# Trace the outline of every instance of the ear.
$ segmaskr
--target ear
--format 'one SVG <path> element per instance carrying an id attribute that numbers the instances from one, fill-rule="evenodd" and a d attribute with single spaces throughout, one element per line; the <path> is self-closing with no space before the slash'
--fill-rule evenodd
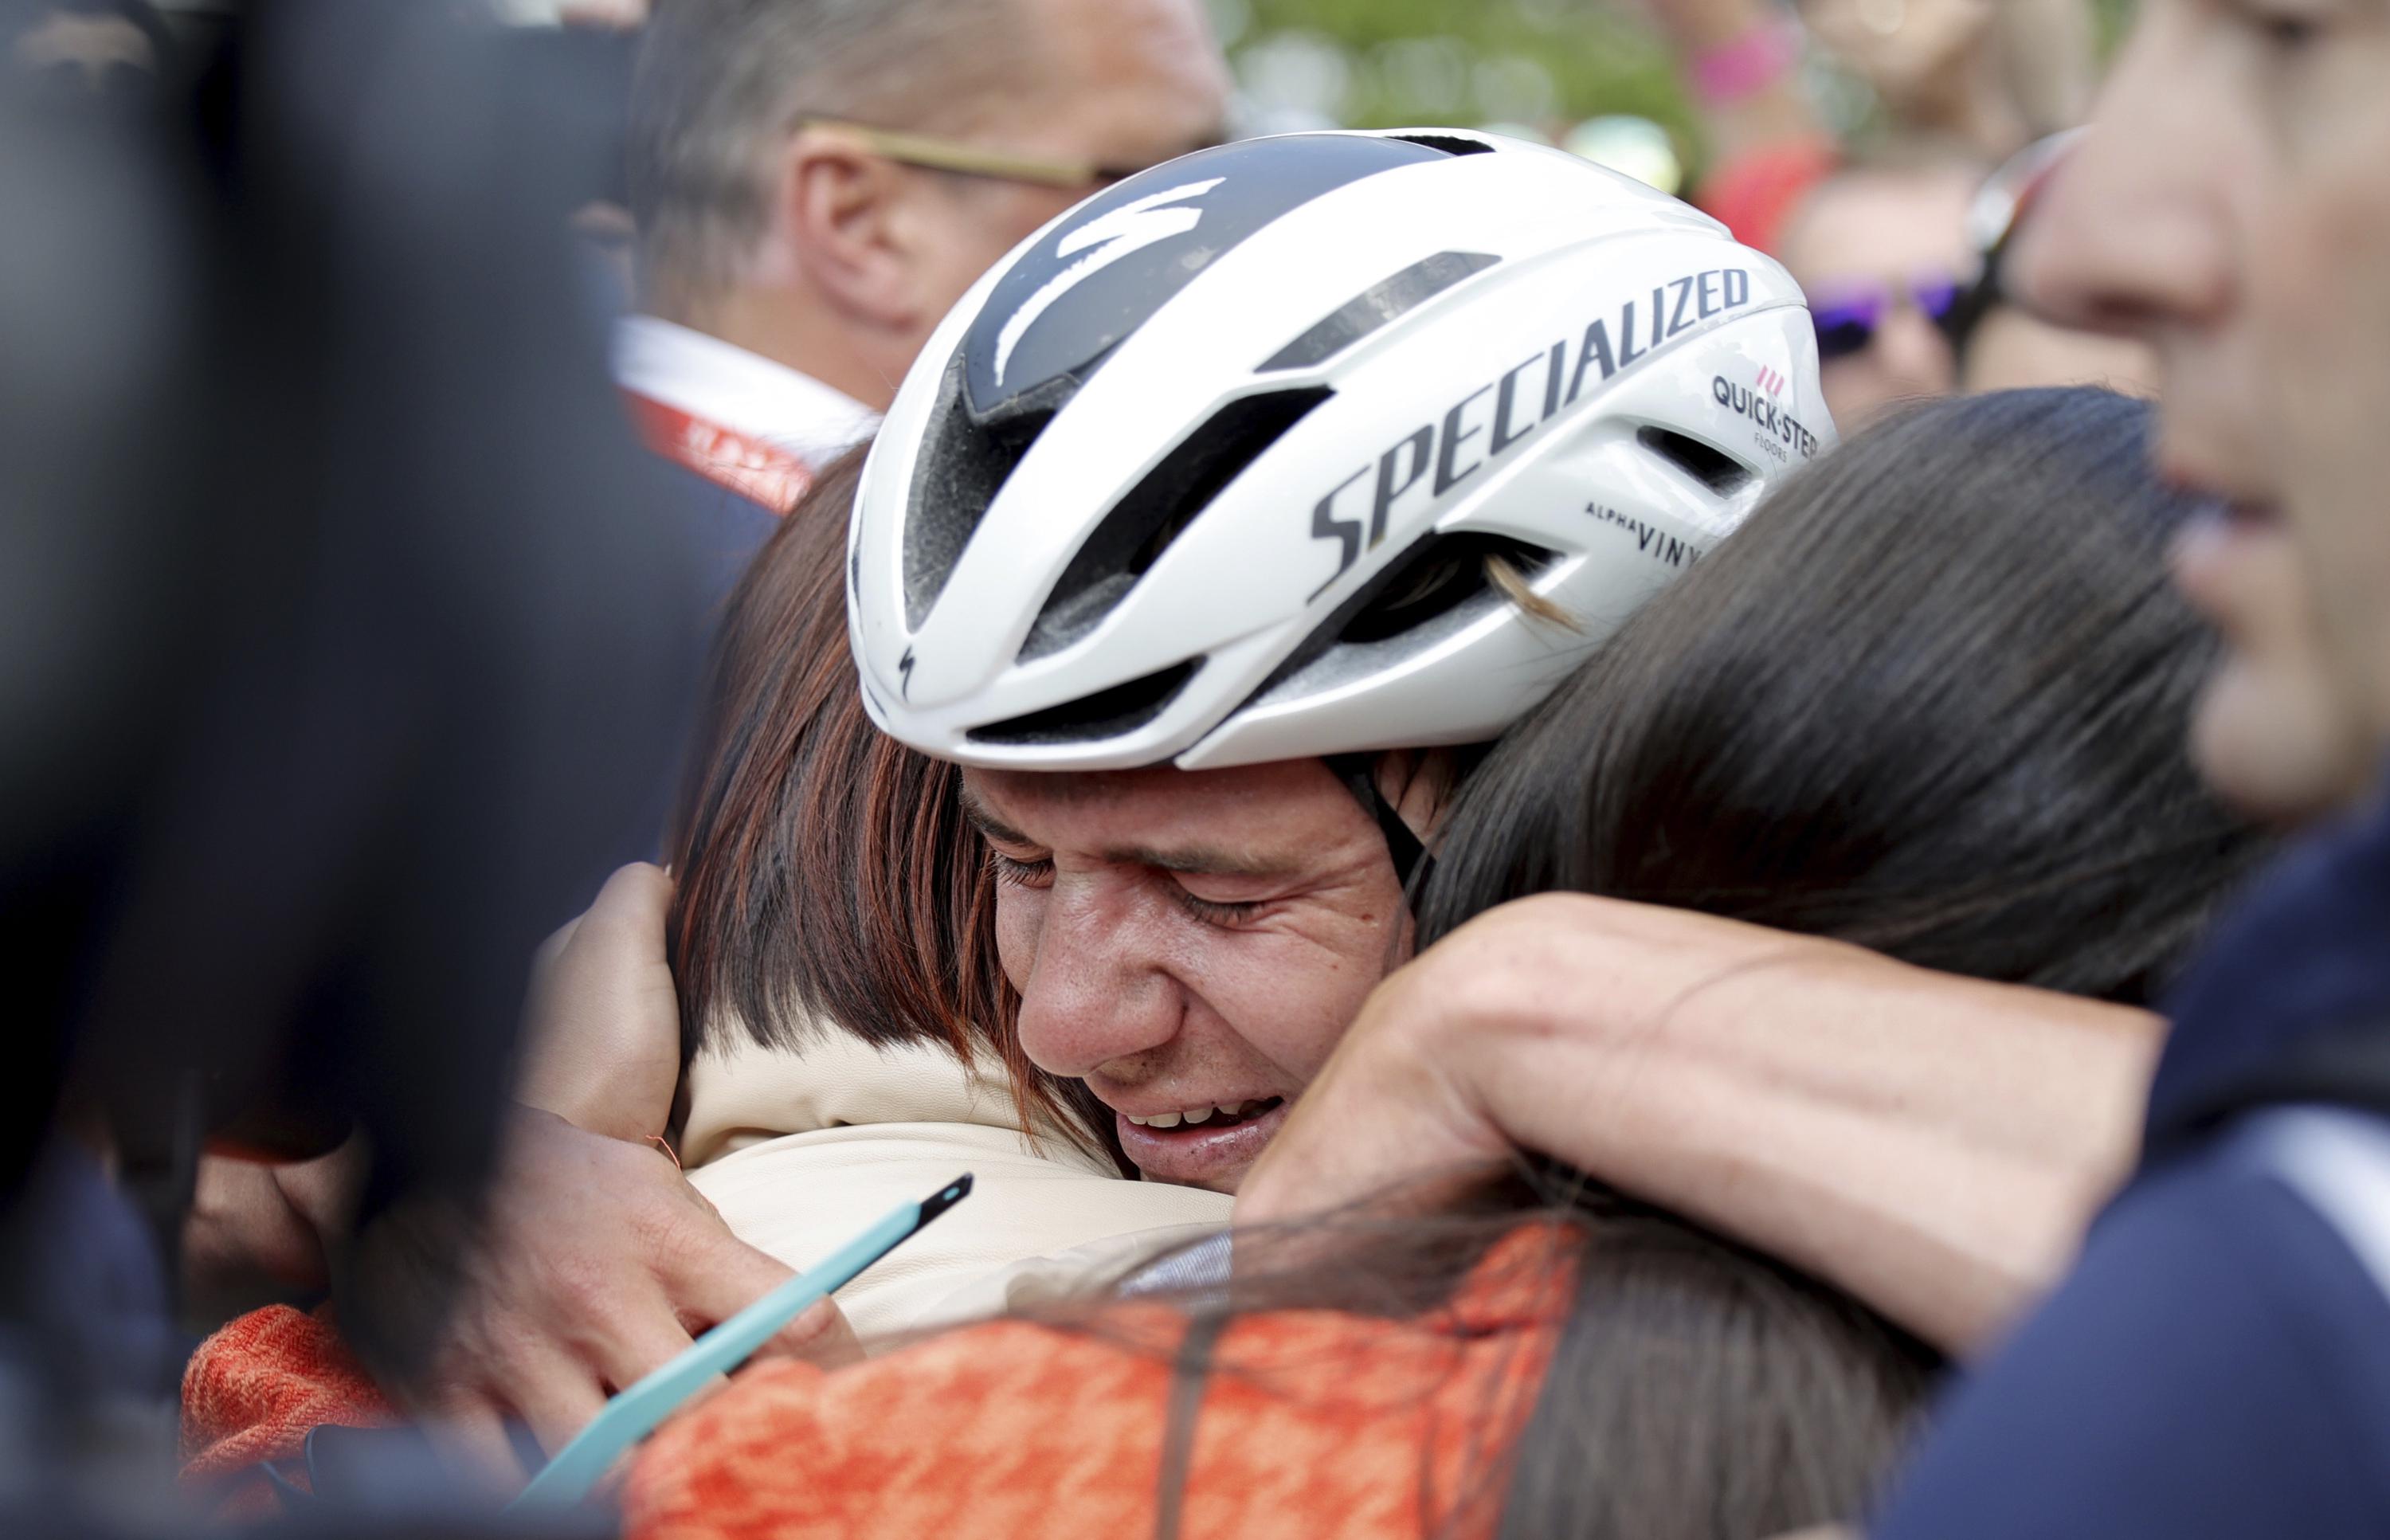
<path id="1" fill-rule="evenodd" d="M 777 215 L 790 272 L 844 311 L 876 326 L 903 327 L 911 324 L 917 308 L 914 262 L 902 202 L 917 191 L 902 167 L 872 152 L 858 136 L 834 126 L 806 126 L 794 135 L 783 155 Z"/>

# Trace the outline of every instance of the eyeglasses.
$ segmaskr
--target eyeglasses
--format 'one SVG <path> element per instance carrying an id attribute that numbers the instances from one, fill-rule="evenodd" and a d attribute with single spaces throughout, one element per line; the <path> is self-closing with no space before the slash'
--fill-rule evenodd
<path id="1" fill-rule="evenodd" d="M 840 120 L 807 119 L 802 126 L 829 128 L 854 135 L 874 153 L 892 161 L 964 175 L 1011 181 L 1073 191 L 1093 190 L 1137 174 L 1150 166 L 1113 166 L 1017 154 L 946 137 L 888 130 Z"/>
<path id="2" fill-rule="evenodd" d="M 1912 305 L 1947 337 L 1968 294 L 1970 284 L 1946 272 L 1918 275 L 1906 283 L 1870 282 L 1839 285 L 1810 307 L 1822 363 L 1854 355 L 1869 349 L 1887 315 L 1903 301 Z"/>

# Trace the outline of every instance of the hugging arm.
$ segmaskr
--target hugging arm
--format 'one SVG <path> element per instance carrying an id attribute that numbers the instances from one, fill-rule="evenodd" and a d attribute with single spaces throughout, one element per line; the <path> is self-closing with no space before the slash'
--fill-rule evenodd
<path id="1" fill-rule="evenodd" d="M 2038 1294 L 2070 1258 L 2088 1214 L 2129 1169 L 2163 1024 L 2148 1013 L 2026 989 L 1946 977 L 1849 947 L 1695 914 L 1572 894 L 1547 894 L 1501 906 L 1462 928 L 1382 984 L 1239 1194 L 1239 1223 L 1268 1222 L 1504 1157 L 1517 1146 L 1561 1160 L 1618 1188 L 1700 1220 L 1835 1283 L 1947 1349 L 1968 1352 Z"/>
<path id="2" fill-rule="evenodd" d="M 430 1368 L 403 1395 L 410 1405 L 464 1434 L 472 1449 L 505 1466 L 504 1418 L 525 1420 L 550 1453 L 596 1414 L 610 1392 L 626 1387 L 688 1346 L 694 1334 L 734 1313 L 790 1276 L 787 1266 L 739 1239 L 652 1140 L 668 1123 L 680 1069 L 678 1008 L 664 939 L 673 882 L 660 868 L 640 864 L 615 872 L 589 910 L 544 946 L 533 969 L 516 1100 L 479 1241 L 464 1257 L 462 1297 L 441 1329 Z M 765 1351 L 836 1364 L 859 1355 L 851 1329 L 834 1303 L 825 1301 L 783 1329 Z M 379 1251 L 401 1271 L 413 1238 L 400 1228 Z"/>
<path id="3" fill-rule="evenodd" d="M 663 935 L 672 882 L 659 868 L 636 865 L 615 873 L 589 911 L 544 946 L 534 969 L 516 1100 L 478 1226 L 443 1212 L 395 1210 L 351 1237 L 346 1197 L 365 1170 L 354 1148 L 311 1168 L 219 1167 L 202 1174 L 202 1193 L 221 1195 L 200 1213 L 221 1252 L 265 1253 L 292 1274 L 329 1270 L 346 1329 L 361 1349 L 378 1337 L 430 1339 L 429 1361 L 384 1382 L 397 1402 L 433 1423 L 435 1434 L 504 1480 L 520 1480 L 504 1423 L 522 1421 L 551 1454 L 617 1392 L 662 1365 L 701 1332 L 790 1277 L 787 1266 L 739 1240 L 650 1140 L 668 1121 L 679 1069 L 679 1021 Z M 852 1332 L 834 1303 L 824 1302 L 784 1328 L 764 1352 L 838 1364 L 859 1355 Z M 419 1319 L 425 1303 L 453 1286 L 456 1298 L 435 1327 Z"/>

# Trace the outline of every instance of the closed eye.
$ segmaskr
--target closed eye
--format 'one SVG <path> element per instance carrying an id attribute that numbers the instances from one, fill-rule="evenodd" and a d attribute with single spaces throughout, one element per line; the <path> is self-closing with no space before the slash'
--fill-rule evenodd
<path id="1" fill-rule="evenodd" d="M 1203 922 L 1227 928 L 1234 928 L 1250 920 L 1264 905 L 1264 901 L 1221 901 L 1203 898 L 1177 885 L 1176 892 L 1180 905 L 1194 918 Z"/>
<path id="2" fill-rule="evenodd" d="M 1031 860 L 1010 856 L 991 847 L 988 852 L 989 861 L 999 881 L 1017 886 L 1037 888 L 1050 884 L 1055 865 L 1050 857 Z"/>

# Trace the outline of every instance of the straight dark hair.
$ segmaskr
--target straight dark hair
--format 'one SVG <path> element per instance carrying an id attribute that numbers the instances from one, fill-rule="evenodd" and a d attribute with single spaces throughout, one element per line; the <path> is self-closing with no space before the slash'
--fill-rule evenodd
<path id="1" fill-rule="evenodd" d="M 963 1059 L 988 1051 L 1007 1063 L 1024 1132 L 1055 1125 L 1076 1146 L 1122 1165 L 1111 1126 L 1082 1083 L 1050 1076 L 1028 1063 L 1012 1025 L 1018 1004 L 1002 975 L 994 941 L 994 874 L 959 805 L 957 767 L 922 755 L 880 734 L 866 715 L 848 644 L 843 587 L 846 516 L 861 475 L 860 449 L 825 469 L 742 575 L 723 613 L 670 843 L 677 879 L 668 940 L 679 995 L 684 1063 L 736 1022 L 763 1046 L 801 1049 L 809 1033 L 840 1030 L 877 1046 L 934 1042 Z"/>
<path id="2" fill-rule="evenodd" d="M 1421 945 L 1505 901 L 1559 888 L 1683 907 L 1856 943 L 1944 971 L 2139 1003 L 2170 974 L 2220 898 L 2263 857 L 2266 837 L 2211 800 L 2186 758 L 2190 712 L 2216 644 L 2166 581 L 2162 547 L 2192 509 L 2148 471 L 2149 407 L 2100 390 L 2045 390 L 1939 402 L 1861 434 L 1793 480 L 1698 566 L 1649 603 L 1497 748 L 1460 790 L 1419 907 Z M 1239 1234 L 1235 1311 L 1303 1304 L 1405 1314 L 1433 1307 L 1503 1234 L 1525 1222 L 1562 1225 L 1575 1294 L 1524 1429 L 1458 1492 L 1421 1493 L 1423 1530 L 1500 1534 L 1621 1540 L 1748 1540 L 1857 1515 L 1897 1453 L 1939 1362 L 1930 1349 L 1835 1290 L 1677 1217 L 1636 1204 L 1566 1172 L 1541 1171 L 1466 1214 L 1325 1222 L 1328 1244 L 1296 1226 L 1279 1241 Z M 1165 1490 L 1162 1529 L 1173 1528 L 1179 1494 Z"/>
<path id="3" fill-rule="evenodd" d="M 2148 470 L 2149 406 L 2101 390 L 2052 388 L 1948 400 L 1913 409 L 1833 452 L 1762 507 L 1738 533 L 1630 621 L 1491 754 L 1458 797 L 1419 917 L 1422 946 L 1500 901 L 1562 889 L 1696 910 L 1858 943 L 1928 968 L 2120 1001 L 2147 1002 L 2267 844 L 2259 830 L 2222 807 L 2201 784 L 2187 753 L 2189 714 L 2217 646 L 2166 578 L 2164 545 L 2193 509 Z"/>

